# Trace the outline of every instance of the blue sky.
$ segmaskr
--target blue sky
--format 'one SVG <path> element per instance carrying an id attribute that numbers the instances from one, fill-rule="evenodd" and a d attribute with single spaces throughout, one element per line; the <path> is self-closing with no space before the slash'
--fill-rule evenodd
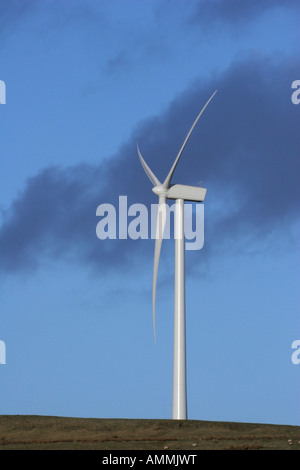
<path id="1" fill-rule="evenodd" d="M 96 235 L 96 207 L 103 203 L 117 204 L 119 194 L 128 196 L 128 203 L 153 204 L 157 202 L 137 157 L 136 142 L 158 179 L 166 175 L 196 115 L 215 89 L 219 91 L 198 123 L 174 175 L 174 182 L 197 185 L 199 179 L 207 189 L 205 204 L 205 242 L 202 250 L 186 252 L 187 361 L 188 415 L 192 419 L 300 425 L 299 400 L 299 366 L 291 362 L 293 340 L 299 339 L 299 120 L 300 106 L 292 103 L 292 81 L 300 79 L 298 42 L 299 6 L 295 1 L 169 0 L 0 1 L 0 79 L 6 83 L 6 104 L 0 106 L 0 225 L 0 338 L 6 344 L 6 364 L 0 365 L 0 414 L 32 414 L 108 418 L 171 418 L 172 405 L 174 241 L 164 240 L 160 262 L 157 295 L 156 345 L 153 337 L 151 296 L 154 240 L 99 240 Z"/>

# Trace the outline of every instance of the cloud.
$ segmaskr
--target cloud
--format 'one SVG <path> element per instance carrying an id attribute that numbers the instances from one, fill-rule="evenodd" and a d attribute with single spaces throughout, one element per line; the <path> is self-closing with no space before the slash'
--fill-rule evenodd
<path id="1" fill-rule="evenodd" d="M 0 28 L 2 33 L 12 27 L 16 27 L 22 19 L 26 17 L 35 7 L 37 3 L 35 0 L 9 0 L 11 1 L 4 0 L 0 0 Z"/>
<path id="2" fill-rule="evenodd" d="M 203 25 L 211 26 L 213 24 L 223 22 L 224 24 L 235 25 L 241 23 L 247 23 L 257 18 L 265 12 L 276 8 L 293 9 L 299 8 L 293 0 L 287 0 L 283 1 L 277 0 L 245 0 L 241 1 L 231 0 L 200 0 L 197 5 L 193 14 L 193 22 L 199 22 Z"/>
<path id="3" fill-rule="evenodd" d="M 130 67 L 131 63 L 131 58 L 130 60 L 129 56 L 125 50 L 122 50 L 108 60 L 105 68 L 105 72 L 109 75 L 118 74 L 124 70 L 125 70 Z"/>
<path id="4" fill-rule="evenodd" d="M 94 0 L 72 0 L 72 6 L 58 0 L 0 0 L 0 27 L 2 35 L 2 40 L 4 37 L 4 33 L 9 34 L 22 28 L 31 34 L 44 35 L 50 35 L 59 30 L 63 30 L 69 25 L 76 24 L 78 26 L 88 23 L 90 27 L 92 26 L 103 29 L 106 24 L 105 7 Z"/>
<path id="5" fill-rule="evenodd" d="M 27 181 L 26 187 L 3 216 L 3 223 L 0 229 L 0 268 L 5 273 L 34 268 L 47 256 L 71 258 L 99 270 L 116 269 L 132 262 L 132 256 L 151 255 L 147 241 L 121 240 L 100 241 L 96 236 L 96 207 L 105 202 L 118 206 L 118 195 L 128 195 L 128 205 L 137 202 L 149 204 L 157 202 L 150 185 L 137 157 L 136 144 L 138 140 L 144 158 L 159 179 L 164 179 L 194 118 L 213 91 L 218 88 L 218 93 L 205 112 L 193 133 L 175 172 L 173 182 L 196 185 L 200 179 L 208 190 L 205 203 L 207 256 L 212 256 L 215 250 L 227 242 L 239 244 L 250 235 L 255 242 L 259 243 L 272 232 L 284 233 L 298 219 L 299 189 L 299 141 L 298 136 L 299 108 L 291 103 L 291 84 L 298 75 L 298 63 L 281 60 L 262 60 L 253 56 L 236 62 L 225 72 L 205 82 L 200 79 L 174 100 L 166 111 L 159 116 L 141 122 L 116 155 L 97 166 L 82 165 L 66 168 L 56 167 L 44 169 Z"/>

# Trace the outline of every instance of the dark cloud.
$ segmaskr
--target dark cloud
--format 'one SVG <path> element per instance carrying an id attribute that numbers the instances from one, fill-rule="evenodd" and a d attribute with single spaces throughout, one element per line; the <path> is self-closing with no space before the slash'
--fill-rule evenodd
<path id="1" fill-rule="evenodd" d="M 222 22 L 231 25 L 242 23 L 246 23 L 255 19 L 266 11 L 278 8 L 288 9 L 291 8 L 300 8 L 294 0 L 245 0 L 241 1 L 233 0 L 200 0 L 197 5 L 193 13 L 193 22 L 199 22 L 203 25 L 211 26 L 213 24 Z"/>
<path id="2" fill-rule="evenodd" d="M 37 0 L 0 0 L 0 27 L 1 33 L 13 27 L 19 26 L 20 21 L 21 21 L 34 9 L 37 4 Z"/>
<path id="3" fill-rule="evenodd" d="M 105 68 L 105 72 L 109 75 L 117 74 L 121 72 L 130 66 L 131 63 L 128 55 L 125 50 L 121 50 L 123 51 L 119 52 L 113 57 L 108 60 Z"/>
<path id="4" fill-rule="evenodd" d="M 3 40 L 6 34 L 14 33 L 23 29 L 32 34 L 44 35 L 60 29 L 63 30 L 70 24 L 75 24 L 79 25 L 87 23 L 91 26 L 99 27 L 103 28 L 106 21 L 105 15 L 102 11 L 102 4 L 93 0 L 72 0 L 72 6 L 59 0 L 0 0 L 0 29 Z M 29 17 L 30 23 L 26 21 Z"/>
<path id="5" fill-rule="evenodd" d="M 248 237 L 259 244 L 272 232 L 285 233 L 298 217 L 299 191 L 299 108 L 291 102 L 291 84 L 298 76 L 298 64 L 281 61 L 273 62 L 252 57 L 233 64 L 227 72 L 214 77 L 208 82 L 198 81 L 176 99 L 162 115 L 142 122 L 116 155 L 98 166 L 81 165 L 68 168 L 47 168 L 28 180 L 25 188 L 4 215 L 0 235 L 0 268 L 7 273 L 34 267 L 46 256 L 57 257 L 70 256 L 81 262 L 99 269 L 117 268 L 125 263 L 132 263 L 132 254 L 152 256 L 148 242 L 128 240 L 100 241 L 96 236 L 96 207 L 105 202 L 117 205 L 119 195 L 128 195 L 128 205 L 137 202 L 149 204 L 157 202 L 151 190 L 151 184 L 144 172 L 137 157 L 136 144 L 138 140 L 144 158 L 160 180 L 165 177 L 196 115 L 214 90 L 218 88 L 218 93 L 205 112 L 191 137 L 175 173 L 173 182 L 197 185 L 200 180 L 208 190 L 205 203 L 206 219 L 206 235 L 205 248 L 208 257 L 228 242 L 235 246 Z"/>

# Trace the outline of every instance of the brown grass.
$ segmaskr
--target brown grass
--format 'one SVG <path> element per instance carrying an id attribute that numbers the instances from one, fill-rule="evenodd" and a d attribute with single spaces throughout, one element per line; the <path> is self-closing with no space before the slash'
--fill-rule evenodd
<path id="1" fill-rule="evenodd" d="M 197 421 L 193 420 L 181 421 L 172 420 L 118 419 L 73 418 L 40 416 L 11 416 L 5 415 L 0 417 L 0 450 L 33 450 L 75 450 L 79 449 L 108 450 L 208 450 L 259 450 L 300 450 L 300 427 L 296 426 L 263 424 Z"/>

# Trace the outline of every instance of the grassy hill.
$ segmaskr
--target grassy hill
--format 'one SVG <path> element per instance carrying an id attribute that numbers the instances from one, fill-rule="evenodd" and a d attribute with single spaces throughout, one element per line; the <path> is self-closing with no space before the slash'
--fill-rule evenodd
<path id="1" fill-rule="evenodd" d="M 39 416 L 24 416 L 2 415 L 0 419 L 0 450 L 21 450 L 25 449 L 36 450 L 78 450 L 82 449 L 105 450 L 163 450 L 167 451 L 180 450 L 223 450 L 227 449 L 288 450 L 300 450 L 300 427 L 296 426 L 244 423 L 214 422 L 190 420 L 185 421 L 148 419 L 108 419 L 74 418 Z"/>

